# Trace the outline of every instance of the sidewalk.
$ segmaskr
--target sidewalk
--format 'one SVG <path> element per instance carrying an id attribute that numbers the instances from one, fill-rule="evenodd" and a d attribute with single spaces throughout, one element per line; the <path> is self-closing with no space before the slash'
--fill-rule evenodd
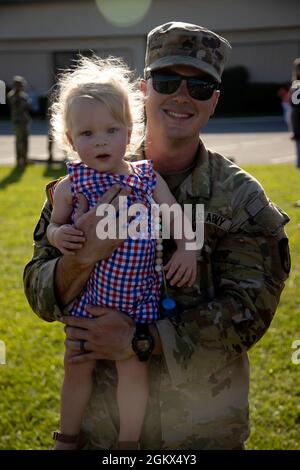
<path id="1" fill-rule="evenodd" d="M 290 133 L 286 131 L 285 125 L 281 117 L 255 117 L 253 118 L 219 118 L 211 119 L 207 126 L 204 130 L 202 135 L 202 139 L 209 150 L 219 153 L 229 158 L 234 158 L 237 164 L 273 164 L 295 162 L 295 144 L 290 138 Z M 31 134 L 29 144 L 29 159 L 39 163 L 43 163 L 48 159 L 47 146 L 47 122 L 35 120 L 31 126 Z M 9 121 L 0 121 L 0 165 L 13 165 L 15 161 L 14 150 L 14 137 L 11 125 Z M 54 160 L 60 162 L 64 160 L 63 152 L 54 145 L 53 150 Z"/>
<path id="2" fill-rule="evenodd" d="M 48 128 L 47 121 L 41 120 L 35 120 L 31 123 L 29 143 L 29 160 L 39 163 L 45 162 L 48 158 Z M 8 121 L 0 121 L 0 165 L 14 165 L 15 161 L 15 148 L 14 135 L 11 123 Z M 55 144 L 53 146 L 53 156 L 55 161 L 64 161 L 64 157 L 63 152 L 59 150 Z"/>
<path id="3" fill-rule="evenodd" d="M 208 149 L 221 154 L 228 158 L 234 158 L 236 163 L 240 165 L 247 164 L 268 164 L 293 163 L 296 159 L 295 144 L 291 139 L 291 134 L 287 130 L 282 118 L 272 116 L 270 117 L 260 117 L 212 119 L 209 123 L 202 136 L 204 142 Z"/>

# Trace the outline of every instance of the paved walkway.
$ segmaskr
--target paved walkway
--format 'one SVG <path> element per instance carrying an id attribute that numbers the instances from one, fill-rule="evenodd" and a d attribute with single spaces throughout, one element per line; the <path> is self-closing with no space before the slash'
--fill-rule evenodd
<path id="1" fill-rule="evenodd" d="M 257 117 L 253 118 L 222 118 L 211 119 L 202 135 L 203 140 L 208 149 L 222 154 L 227 157 L 235 159 L 236 163 L 241 164 L 274 164 L 291 162 L 295 162 L 295 145 L 286 129 L 285 125 L 280 117 Z M 47 125 L 45 121 L 34 121 L 32 124 L 29 149 L 29 158 L 38 162 L 47 160 Z M 14 154 L 14 138 L 11 126 L 8 121 L 0 121 L 0 164 L 5 165 L 10 164 L 14 164 L 15 159 Z M 62 152 L 54 146 L 54 159 L 58 161 L 63 161 L 64 157 Z"/>
<path id="2" fill-rule="evenodd" d="M 210 122 L 204 132 L 203 136 L 203 140 L 208 148 L 229 158 L 234 158 L 238 164 L 273 164 L 294 162 L 296 158 L 295 153 L 295 143 L 290 139 L 291 134 L 287 130 L 283 120 L 279 117 L 257 117 L 253 118 L 215 119 Z"/>

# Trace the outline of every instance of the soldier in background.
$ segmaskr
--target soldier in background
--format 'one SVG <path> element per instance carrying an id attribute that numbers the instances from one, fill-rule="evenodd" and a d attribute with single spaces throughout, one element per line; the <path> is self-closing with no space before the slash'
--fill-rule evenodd
<path id="1" fill-rule="evenodd" d="M 225 39 L 199 26 L 173 21 L 156 28 L 148 34 L 144 81 L 140 84 L 144 94 L 147 119 L 144 142 L 137 152 L 137 158 L 152 159 L 155 167 L 165 179 L 180 204 L 205 204 L 205 241 L 198 259 L 198 277 L 192 288 L 169 288 L 179 307 L 178 315 L 156 321 L 144 339 L 144 355 L 154 348 L 149 356 L 150 394 L 141 440 L 141 449 L 242 449 L 249 434 L 249 366 L 247 352 L 266 332 L 275 313 L 290 267 L 288 243 L 284 228 L 289 219 L 286 214 L 270 202 L 257 180 L 224 157 L 206 149 L 198 135 L 216 108 L 220 92 L 218 88 L 231 45 Z M 90 309 L 94 319 L 68 317 L 68 306 L 84 286 L 96 262 L 109 256 L 122 240 L 99 240 L 96 235 L 97 206 L 80 217 L 76 226 L 85 232 L 86 242 L 75 256 L 63 256 L 49 244 L 46 235 L 52 208 L 53 181 L 47 188 L 48 197 L 34 234 L 34 256 L 25 268 L 24 283 L 27 299 L 37 315 L 47 321 L 62 320 L 66 325 L 67 347 L 79 352 L 75 362 L 98 359 L 92 396 L 84 419 L 83 428 L 88 439 L 87 448 L 112 449 L 118 437 L 118 416 L 116 396 L 117 377 L 114 360 L 126 359 L 135 353 L 131 346 L 132 337 L 136 336 L 135 327 L 125 315 L 112 309 L 96 307 Z M 113 187 L 99 200 L 99 204 L 109 202 L 118 209 L 120 188 Z M 164 240 L 164 265 L 175 248 L 170 240 Z"/>
<path id="2" fill-rule="evenodd" d="M 299 170 L 300 166 L 300 105 L 299 101 L 300 97 L 300 56 L 294 60 L 293 64 L 292 79 L 292 86 L 290 91 L 291 97 L 290 95 L 291 105 L 291 123 L 293 134 L 293 139 L 296 145 L 296 166 Z"/>
<path id="3" fill-rule="evenodd" d="M 11 114 L 11 118 L 15 132 L 16 152 L 17 165 L 22 167 L 26 165 L 28 161 L 28 141 L 30 117 L 30 98 L 24 90 L 26 83 L 25 79 L 22 76 L 16 75 L 13 80 L 13 88 L 8 94 L 8 102 L 10 106 Z"/>

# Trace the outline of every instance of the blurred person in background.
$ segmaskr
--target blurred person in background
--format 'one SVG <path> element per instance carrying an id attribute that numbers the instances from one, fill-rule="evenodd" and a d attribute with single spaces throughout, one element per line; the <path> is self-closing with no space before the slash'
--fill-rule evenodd
<path id="1" fill-rule="evenodd" d="M 300 105 L 299 101 L 300 97 L 300 57 L 294 60 L 293 65 L 292 77 L 291 98 L 291 123 L 293 134 L 293 140 L 295 140 L 296 146 L 296 158 L 297 156 L 296 164 L 297 168 L 300 168 Z"/>
<path id="2" fill-rule="evenodd" d="M 281 103 L 283 114 L 283 118 L 286 125 L 289 131 L 291 131 L 291 121 L 290 116 L 291 112 L 290 93 L 290 83 L 286 83 L 280 87 L 278 91 L 278 95 L 281 101 Z"/>
<path id="3" fill-rule="evenodd" d="M 13 78 L 13 89 L 9 92 L 7 97 L 11 112 L 11 118 L 16 138 L 16 152 L 17 166 L 24 167 L 28 162 L 28 144 L 30 116 L 30 111 L 31 107 L 29 95 L 24 91 L 26 84 L 26 80 L 21 76 L 18 75 Z"/>

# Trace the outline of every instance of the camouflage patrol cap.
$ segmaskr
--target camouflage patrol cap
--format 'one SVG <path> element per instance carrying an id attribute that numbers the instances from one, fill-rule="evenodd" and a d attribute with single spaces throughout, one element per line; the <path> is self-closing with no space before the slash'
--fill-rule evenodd
<path id="1" fill-rule="evenodd" d="M 220 83 L 223 70 L 231 49 L 231 47 L 228 41 L 215 33 L 200 26 L 192 24 L 180 22 L 170 22 L 159 26 L 148 33 L 145 63 L 145 75 L 151 71 L 174 65 L 185 65 L 194 67 L 210 75 Z"/>

